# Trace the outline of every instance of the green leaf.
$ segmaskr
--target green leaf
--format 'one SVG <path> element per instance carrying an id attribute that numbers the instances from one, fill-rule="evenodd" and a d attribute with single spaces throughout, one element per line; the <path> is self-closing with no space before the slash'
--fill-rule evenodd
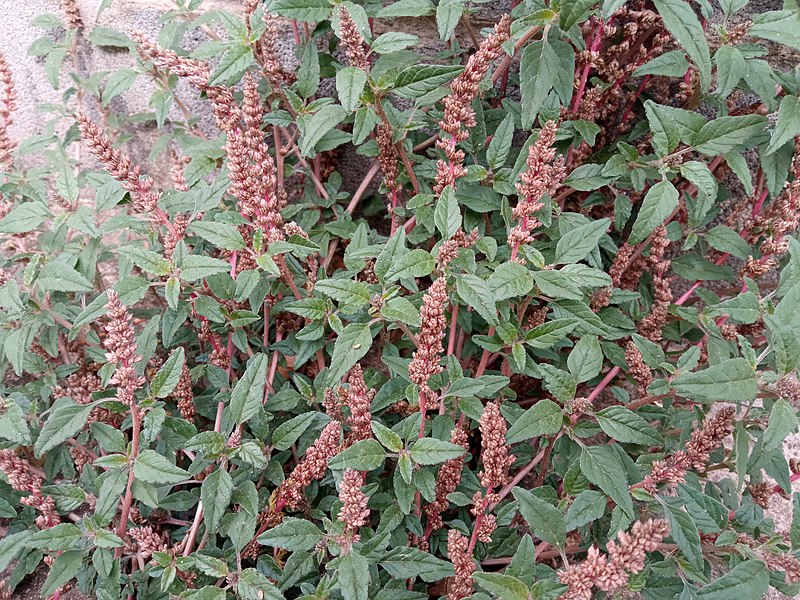
<path id="1" fill-rule="evenodd" d="M 72 549 L 83 537 L 83 532 L 75 525 L 71 523 L 60 523 L 50 528 L 38 531 L 30 537 L 28 544 L 31 548 L 44 549 L 55 551 L 63 551 Z"/>
<path id="2" fill-rule="evenodd" d="M 50 566 L 47 578 L 40 588 L 39 592 L 42 598 L 49 597 L 54 594 L 57 589 L 77 576 L 83 565 L 84 550 L 76 550 L 62 553 L 56 556 L 53 562 Z"/>
<path id="3" fill-rule="evenodd" d="M 583 383 L 595 377 L 600 373 L 603 363 L 603 353 L 598 338 L 594 336 L 586 335 L 577 342 L 567 358 L 567 363 L 569 371 L 576 379 L 578 383 Z"/>
<path id="4" fill-rule="evenodd" d="M 700 75 L 700 83 L 702 91 L 706 92 L 709 88 L 711 80 L 711 68 L 710 53 L 706 38 L 705 33 L 690 4 L 684 0 L 653 0 L 657 10 L 661 16 L 667 29 L 675 38 L 686 53 L 698 68 Z"/>
<path id="5" fill-rule="evenodd" d="M 611 406 L 596 413 L 597 420 L 604 432 L 613 439 L 620 442 L 647 445 L 661 445 L 663 441 L 659 433 L 640 416 L 626 408 L 619 406 Z"/>
<path id="6" fill-rule="evenodd" d="M 372 51 L 379 54 L 393 53 L 418 44 L 420 39 L 418 36 L 406 33 L 398 32 L 387 32 L 377 37 L 370 46 Z"/>
<path id="7" fill-rule="evenodd" d="M 126 48 L 130 47 L 133 43 L 131 39 L 125 34 L 115 29 L 94 25 L 89 35 L 89 41 L 98 46 Z"/>
<path id="8" fill-rule="evenodd" d="M 749 141 L 763 131 L 767 120 L 765 116 L 753 114 L 741 116 L 723 116 L 705 124 L 699 132 L 693 146 L 696 151 L 711 156 L 715 156 L 728 153 Z"/>
<path id="9" fill-rule="evenodd" d="M 310 156 L 315 146 L 322 138 L 326 134 L 342 122 L 346 118 L 348 111 L 342 106 L 333 104 L 329 104 L 324 106 L 316 113 L 311 117 L 302 129 L 302 135 L 299 144 L 300 151 L 303 157 Z"/>
<path id="10" fill-rule="evenodd" d="M 392 452 L 399 452 L 403 447 L 403 442 L 399 435 L 384 425 L 376 421 L 372 421 L 371 425 L 373 433 L 382 445 Z"/>
<path id="11" fill-rule="evenodd" d="M 775 151 L 796 136 L 800 135 L 800 97 L 787 95 L 783 97 L 779 106 L 778 119 L 769 145 L 766 151 L 767 155 L 774 153 Z"/>
<path id="12" fill-rule="evenodd" d="M 678 374 L 672 381 L 672 387 L 678 395 L 700 402 L 709 403 L 720 401 L 747 402 L 755 399 L 757 392 L 757 385 L 753 368 L 745 358 L 735 358 L 726 360 L 699 371 Z"/>
<path id="13" fill-rule="evenodd" d="M 437 581 L 454 575 L 451 563 L 440 559 L 426 552 L 410 547 L 398 546 L 387 552 L 382 559 L 378 561 L 391 576 L 397 579 L 406 579 L 420 577 L 427 582 Z"/>
<path id="14" fill-rule="evenodd" d="M 668 181 L 660 181 L 648 190 L 633 226 L 628 242 L 632 244 L 637 244 L 645 240 L 658 226 L 663 224 L 666 219 L 679 206 L 679 193 L 672 183 Z"/>
<path id="15" fill-rule="evenodd" d="M 136 458 L 134 465 L 134 476 L 140 481 L 159 485 L 176 484 L 186 480 L 190 478 L 189 472 L 171 463 L 163 456 L 152 450 L 147 449 L 140 453 Z"/>
<path id="16" fill-rule="evenodd" d="M 290 19 L 306 22 L 318 22 L 326 20 L 331 15 L 331 8 L 329 0 L 275 0 L 268 5 L 270 13 Z"/>
<path id="17" fill-rule="evenodd" d="M 372 336 L 369 324 L 351 323 L 344 328 L 337 338 L 334 347 L 326 380 L 331 385 L 338 383 L 345 374 L 362 358 L 366 355 L 372 343 Z"/>
<path id="18" fill-rule="evenodd" d="M 667 108 L 655 103 L 651 100 L 646 100 L 644 104 L 645 111 L 652 134 L 652 139 L 653 147 L 659 157 L 664 157 L 675 149 L 680 139 L 678 125 L 672 115 L 668 112 Z"/>
<path id="19" fill-rule="evenodd" d="M 314 288 L 315 290 L 340 302 L 350 305 L 357 305 L 368 304 L 370 300 L 370 293 L 366 284 L 348 279 L 335 279 L 331 278 L 322 280 L 315 283 Z"/>
<path id="20" fill-rule="evenodd" d="M 204 522 L 208 531 L 213 534 L 218 530 L 220 522 L 226 512 L 232 496 L 234 484 L 231 476 L 223 467 L 219 467 L 204 479 L 201 486 L 201 500 L 203 504 Z"/>
<path id="21" fill-rule="evenodd" d="M 514 115 L 508 114 L 499 125 L 486 151 L 486 158 L 489 164 L 490 169 L 495 169 L 503 166 L 510 152 L 515 129 L 514 124 Z"/>
<path id="22" fill-rule="evenodd" d="M 479 586 L 495 596 L 504 600 L 528 600 L 529 595 L 527 586 L 520 580 L 512 576 L 501 573 L 491 572 L 475 572 L 474 579 Z"/>
<path id="23" fill-rule="evenodd" d="M 356 109 L 360 101 L 360 97 L 364 90 L 367 80 L 367 73 L 362 69 L 355 67 L 347 67 L 340 70 L 336 75 L 336 84 L 337 94 L 342 105 L 348 113 Z"/>
<path id="24" fill-rule="evenodd" d="M 229 409 L 233 420 L 240 425 L 244 423 L 257 414 L 259 406 L 263 403 L 267 375 L 268 359 L 267 354 L 257 353 L 250 359 L 246 370 L 235 386 L 231 394 Z"/>
<path id="25" fill-rule="evenodd" d="M 353 469 L 364 471 L 371 471 L 381 466 L 386 458 L 386 452 L 379 442 L 372 439 L 360 441 L 348 448 L 340 452 L 330 459 L 328 464 L 330 469 L 335 470 Z"/>
<path id="26" fill-rule="evenodd" d="M 286 450 L 291 447 L 304 432 L 308 429 L 315 419 L 318 413 L 312 412 L 307 412 L 299 415 L 280 424 L 275 430 L 272 437 L 272 443 L 275 448 L 280 451 Z"/>
<path id="27" fill-rule="evenodd" d="M 48 418 L 39 434 L 34 446 L 34 454 L 38 459 L 48 451 L 74 436 L 83 429 L 95 404 L 78 405 L 73 399 L 66 397 L 57 400 L 53 405 Z"/>
<path id="28" fill-rule="evenodd" d="M 460 66 L 445 65 L 421 64 L 407 67 L 400 72 L 395 80 L 395 87 L 394 92 L 401 96 L 412 98 L 420 98 L 437 89 L 452 79 L 464 69 Z"/>
<path id="29" fill-rule="evenodd" d="M 0 437 L 20 445 L 30 445 L 31 441 L 31 434 L 23 412 L 19 405 L 9 398 L 4 399 L 3 411 L 0 415 Z"/>
<path id="30" fill-rule="evenodd" d="M 561 429 L 563 422 L 563 414 L 558 404 L 548 399 L 541 399 L 516 419 L 507 432 L 505 441 L 509 444 L 520 442 L 539 436 L 556 434 Z"/>
<path id="31" fill-rule="evenodd" d="M 767 428 L 764 433 L 763 442 L 765 451 L 773 450 L 781 447 L 785 438 L 796 429 L 798 422 L 797 415 L 791 404 L 783 398 L 779 398 L 773 405 L 771 410 Z"/>
<path id="32" fill-rule="evenodd" d="M 171 394 L 180 379 L 185 361 L 184 351 L 184 347 L 178 347 L 170 356 L 154 377 L 151 383 L 151 393 L 157 398 L 165 398 Z"/>
<path id="33" fill-rule="evenodd" d="M 162 256 L 150 250 L 137 246 L 130 245 L 118 249 L 118 255 L 124 257 L 146 272 L 156 275 L 167 275 L 170 271 L 170 263 Z"/>
<path id="34" fill-rule="evenodd" d="M 555 84 L 555 75 L 559 67 L 559 61 L 558 56 L 550 43 L 545 40 L 537 40 L 525 46 L 522 54 L 520 66 L 520 74 L 522 105 L 522 111 L 521 116 L 523 129 L 530 129 L 545 102 L 550 91 Z"/>
<path id="35" fill-rule="evenodd" d="M 421 326 L 421 319 L 420 314 L 416 307 L 409 301 L 402 297 L 396 297 L 386 302 L 381 309 L 381 315 L 385 318 L 389 320 L 399 321 L 417 327 Z"/>
<path id="36" fill-rule="evenodd" d="M 136 81 L 138 75 L 137 71 L 130 69 L 122 69 L 111 74 L 106 82 L 103 92 L 102 103 L 103 106 L 108 106 L 112 99 L 129 90 Z M 77 197 L 73 198 L 66 196 L 68 199 L 73 200 Z"/>
<path id="37" fill-rule="evenodd" d="M 432 465 L 437 464 L 463 456 L 466 451 L 462 446 L 448 442 L 433 438 L 424 437 L 417 440 L 412 447 L 410 453 L 412 460 L 416 463 L 422 465 Z"/>
<path id="38" fill-rule="evenodd" d="M 752 254 L 752 250 L 749 245 L 738 233 L 727 227 L 719 225 L 709 230 L 704 236 L 706 240 L 713 248 L 722 252 L 726 252 L 740 259 L 745 259 Z"/>
<path id="39" fill-rule="evenodd" d="M 487 282 L 477 276 L 468 274 L 456 276 L 456 289 L 459 296 L 466 304 L 470 306 L 491 325 L 495 326 L 499 324 L 493 291 Z"/>
<path id="40" fill-rule="evenodd" d="M 441 41 L 446 41 L 451 38 L 460 19 L 464 10 L 465 0 L 440 0 L 436 10 L 436 22 Z"/>
<path id="41" fill-rule="evenodd" d="M 233 85 L 242 79 L 249 66 L 253 63 L 254 57 L 251 47 L 247 44 L 239 42 L 234 44 L 223 56 L 217 65 L 209 80 L 209 85 L 215 86 L 222 85 Z"/>
<path id="42" fill-rule="evenodd" d="M 698 529 L 696 525 L 690 516 L 679 507 L 668 504 L 664 504 L 666 515 L 670 523 L 670 534 L 687 560 L 698 570 L 702 570 L 704 562 Z"/>
<path id="43" fill-rule="evenodd" d="M 389 19 L 401 17 L 414 17 L 427 16 L 434 13 L 434 6 L 430 0 L 400 0 L 384 7 L 379 11 L 377 16 L 380 18 L 385 18 Z"/>
<path id="44" fill-rule="evenodd" d="M 554 264 L 568 264 L 577 262 L 583 259 L 596 248 L 600 240 L 605 234 L 610 224 L 610 219 L 605 218 L 590 222 L 568 230 L 557 242 Z"/>
<path id="45" fill-rule="evenodd" d="M 230 263 L 223 260 L 205 256 L 195 255 L 189 255 L 184 257 L 180 264 L 180 279 L 189 282 L 195 281 L 213 275 L 230 271 L 231 267 Z"/>
<path id="46" fill-rule="evenodd" d="M 368 600 L 368 596 L 369 584 L 371 579 L 369 565 L 366 559 L 356 552 L 351 550 L 337 561 L 335 571 L 340 590 L 344 598 L 356 600 Z"/>
<path id="47" fill-rule="evenodd" d="M 240 250 L 246 248 L 241 234 L 234 226 L 223 223 L 212 221 L 194 221 L 189 228 L 189 232 L 199 236 L 207 240 L 216 246 L 229 250 Z"/>
<path id="48" fill-rule="evenodd" d="M 280 548 L 291 551 L 303 551 L 313 549 L 324 536 L 323 532 L 315 525 L 308 520 L 290 517 L 286 517 L 281 523 L 258 536 L 257 540 L 259 544 Z"/>
<path id="49" fill-rule="evenodd" d="M 753 24 L 747 33 L 751 36 L 758 37 L 777 42 L 800 51 L 800 18 L 795 7 L 795 10 L 787 10 L 756 13 L 753 18 Z"/>
<path id="50" fill-rule="evenodd" d="M 722 98 L 727 98 L 736 87 L 747 72 L 747 64 L 744 57 L 739 49 L 734 46 L 728 45 L 724 45 L 717 50 L 714 59 L 717 65 L 717 88 L 715 93 Z"/>
<path id="51" fill-rule="evenodd" d="M 24 233 L 34 230 L 40 226 L 44 220 L 51 216 L 49 209 L 43 204 L 36 202 L 27 202 L 14 207 L 0 222 L 0 233 L 7 233 L 11 234 Z"/>
<path id="52" fill-rule="evenodd" d="M 625 468 L 617 453 L 611 445 L 583 447 L 580 458 L 580 469 L 586 478 L 614 500 L 617 504 L 630 518 L 634 518 L 634 506 L 628 488 L 628 482 Z"/>
<path id="53" fill-rule="evenodd" d="M 730 600 L 734 598 L 751 599 L 762 598 L 767 592 L 769 588 L 769 573 L 763 562 L 756 560 L 748 560 L 740 563 L 729 572 L 712 582 L 695 591 L 696 597 L 703 600 Z"/>
<path id="54" fill-rule="evenodd" d="M 539 498 L 530 491 L 520 487 L 513 488 L 513 494 L 518 503 L 518 509 L 535 536 L 558 548 L 563 548 L 566 543 L 566 530 L 564 517 L 558 509 L 546 501 Z"/>
<path id="55" fill-rule="evenodd" d="M 566 32 L 568 30 L 581 19 L 594 4 L 596 4 L 596 0 L 562 0 L 559 11 L 559 25 L 562 30 Z"/>
<path id="56" fill-rule="evenodd" d="M 87 292 L 92 291 L 93 285 L 82 275 L 71 266 L 63 262 L 55 261 L 45 265 L 40 274 L 36 282 L 40 290 L 44 291 L 67 292 Z"/>
<path id="57" fill-rule="evenodd" d="M 543 349 L 549 348 L 558 342 L 562 341 L 577 327 L 578 323 L 575 319 L 556 319 L 542 324 L 527 332 L 524 338 L 524 343 L 534 348 Z"/>
<path id="58" fill-rule="evenodd" d="M 566 519 L 566 531 L 572 531 L 603 517 L 606 511 L 607 499 L 605 495 L 595 490 L 584 490 L 577 495 L 567 512 Z"/>
<path id="59" fill-rule="evenodd" d="M 461 214 L 453 187 L 448 184 L 442 191 L 434 209 L 434 223 L 445 241 L 451 237 L 460 229 L 462 220 Z"/>
<path id="60" fill-rule="evenodd" d="M 652 75 L 674 77 L 679 77 L 684 75 L 689 68 L 689 64 L 685 57 L 685 53 L 681 50 L 672 50 L 654 58 L 636 69 L 633 74 L 634 77 L 639 77 L 647 75 Z"/>
<path id="61" fill-rule="evenodd" d="M 495 301 L 499 301 L 528 294 L 533 287 L 533 277 L 528 269 L 516 262 L 507 262 L 501 264 L 490 276 L 488 280 L 488 286 L 493 290 Z"/>
<path id="62" fill-rule="evenodd" d="M 224 577 L 230 572 L 225 562 L 217 558 L 198 553 L 196 553 L 191 555 L 194 562 L 194 566 L 204 574 L 213 577 Z"/>
<path id="63" fill-rule="evenodd" d="M 535 283 L 543 295 L 556 299 L 566 299 L 581 300 L 583 295 L 573 281 L 571 277 L 559 271 L 553 270 L 547 270 L 545 271 L 537 271 L 532 273 Z"/>
<path id="64" fill-rule="evenodd" d="M 285 600 L 285 598 L 275 585 L 270 582 L 265 575 L 253 568 L 247 568 L 240 572 L 237 587 L 237 591 L 242 600 Z"/>
<path id="65" fill-rule="evenodd" d="M 422 249 L 414 249 L 401 257 L 389 267 L 384 279 L 388 284 L 398 279 L 405 280 L 426 276 L 433 272 L 435 265 L 434 257 L 428 252 Z"/>

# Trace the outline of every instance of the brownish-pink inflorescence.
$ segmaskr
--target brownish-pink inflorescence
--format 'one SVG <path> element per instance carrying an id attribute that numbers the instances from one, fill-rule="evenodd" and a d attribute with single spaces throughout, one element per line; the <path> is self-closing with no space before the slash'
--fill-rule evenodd
<path id="1" fill-rule="evenodd" d="M 328 460 L 340 450 L 341 424 L 337 421 L 330 421 L 322 431 L 320 436 L 308 450 L 300 462 L 285 481 L 281 485 L 278 491 L 279 501 L 283 501 L 289 508 L 296 509 L 302 504 L 305 498 L 304 489 L 312 482 L 321 478 L 327 469 Z"/>
<path id="2" fill-rule="evenodd" d="M 641 572 L 644 568 L 647 553 L 657 551 L 658 545 L 669 532 L 668 523 L 664 520 L 649 520 L 634 524 L 630 533 L 619 532 L 616 542 L 610 541 L 607 546 L 607 554 L 603 554 L 595 545 L 591 547 L 584 562 L 574 564 L 559 572 L 560 582 L 568 586 L 568 590 L 559 596 L 559 600 L 591 600 L 593 587 L 608 592 L 613 592 L 621 589 L 627 584 L 629 575 Z"/>

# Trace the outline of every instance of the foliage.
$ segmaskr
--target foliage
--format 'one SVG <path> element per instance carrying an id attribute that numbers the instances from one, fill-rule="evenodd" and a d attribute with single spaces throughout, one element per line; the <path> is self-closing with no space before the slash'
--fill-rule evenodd
<path id="1" fill-rule="evenodd" d="M 179 0 L 156 40 L 94 24 L 68 1 L 65 17 L 42 15 L 31 26 L 50 30 L 30 49 L 64 97 L 39 134 L 18 140 L 12 128 L 15 77 L 4 60 L 0 144 L 2 207 L 0 465 L 0 565 L 8 594 L 43 562 L 51 567 L 41 593 L 50 596 L 71 585 L 100 600 L 264 598 L 584 598 L 633 590 L 648 598 L 759 598 L 772 586 L 791 595 L 800 589 L 800 495 L 790 490 L 800 471 L 783 453 L 783 440 L 797 429 L 800 341 L 800 163 L 794 146 L 800 131 L 800 71 L 775 68 L 767 53 L 800 51 L 797 8 L 742 19 L 743 2 L 721 1 L 721 13 L 702 0 L 520 2 L 492 28 L 475 25 L 485 8 L 462 0 L 331 3 L 327 0 L 247 0 L 241 14 L 202 10 L 201 0 Z M 79 56 L 90 47 L 131 54 L 115 72 L 83 73 Z M 791 496 L 795 511 L 790 532 L 780 532 L 764 510 L 776 496 Z M 152 85 L 148 113 L 120 113 L 118 99 L 140 93 Z M 415 48 L 428 25 L 442 41 L 432 54 Z M 199 93 L 217 126 L 189 107 Z M 149 142 L 149 159 L 137 165 L 128 155 Z M 281 39 L 294 42 L 294 56 L 278 53 Z"/>

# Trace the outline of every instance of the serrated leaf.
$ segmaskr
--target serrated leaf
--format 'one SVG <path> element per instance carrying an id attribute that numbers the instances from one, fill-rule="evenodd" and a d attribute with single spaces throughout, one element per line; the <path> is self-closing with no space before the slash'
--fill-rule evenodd
<path id="1" fill-rule="evenodd" d="M 446 41 L 451 38 L 460 19 L 463 13 L 465 4 L 465 0 L 440 0 L 436 10 L 436 22 L 441 41 Z"/>
<path id="2" fill-rule="evenodd" d="M 372 343 L 372 336 L 369 324 L 351 323 L 344 328 L 337 338 L 334 347 L 326 380 L 332 385 L 340 381 L 343 376 L 362 358 L 366 355 Z"/>
<path id="3" fill-rule="evenodd" d="M 769 574 L 763 562 L 756 560 L 747 560 L 736 565 L 730 572 L 726 573 L 714 581 L 697 590 L 694 595 L 701 600 L 729 600 L 733 598 L 762 598 L 767 592 L 769 588 Z"/>
<path id="4" fill-rule="evenodd" d="M 244 241 L 240 232 L 234 226 L 223 223 L 212 221 L 195 221 L 190 225 L 189 232 L 199 236 L 207 240 L 216 246 L 229 250 L 240 250 L 245 248 Z"/>
<path id="5" fill-rule="evenodd" d="M 34 445 L 34 454 L 38 458 L 48 451 L 76 435 L 86 425 L 89 416 L 95 404 L 78 405 L 72 398 L 65 397 L 59 399 L 53 404 L 48 417 Z"/>
<path id="6" fill-rule="evenodd" d="M 282 451 L 291 447 L 297 440 L 310 426 L 317 416 L 316 412 L 307 412 L 299 415 L 280 424 L 273 433 L 272 440 L 273 446 L 278 450 Z"/>
<path id="7" fill-rule="evenodd" d="M 378 562 L 393 578 L 404 579 L 418 577 L 427 582 L 437 581 L 446 577 L 453 576 L 454 572 L 451 564 L 432 555 L 415 548 L 401 546 L 392 549 L 383 556 Z"/>
<path id="8" fill-rule="evenodd" d="M 220 85 L 233 85 L 242 79 L 242 77 L 254 60 L 252 49 L 249 45 L 242 43 L 236 43 L 224 54 L 216 67 L 209 80 L 209 85 L 215 86 Z"/>
<path id="9" fill-rule="evenodd" d="M 546 501 L 539 498 L 530 491 L 520 487 L 513 488 L 513 494 L 518 503 L 518 509 L 536 537 L 541 539 L 558 548 L 563 548 L 566 543 L 566 530 L 564 517 L 558 509 Z"/>
<path id="10" fill-rule="evenodd" d="M 690 4 L 682 0 L 654 0 L 655 5 L 667 29 L 674 37 L 699 70 L 701 88 L 704 92 L 708 90 L 711 80 L 711 68 L 710 53 L 705 33 Z"/>
<path id="11" fill-rule="evenodd" d="M 520 74 L 522 105 L 522 111 L 521 116 L 523 129 L 528 129 L 532 126 L 548 95 L 555 83 L 555 75 L 559 67 L 559 61 L 558 56 L 550 43 L 545 40 L 537 40 L 525 46 L 522 54 L 520 66 Z"/>
<path id="12" fill-rule="evenodd" d="M 5 439 L 20 445 L 30 445 L 31 441 L 31 434 L 23 412 L 19 405 L 10 399 L 5 399 L 0 418 L 0 438 Z"/>
<path id="13" fill-rule="evenodd" d="M 405 280 L 426 276 L 433 272 L 435 265 L 434 257 L 428 252 L 422 249 L 415 249 L 402 256 L 391 265 L 385 275 L 385 281 L 390 283 L 398 279 Z"/>
<path id="14" fill-rule="evenodd" d="M 660 181 L 648 190 L 633 226 L 628 241 L 631 245 L 640 243 L 660 225 L 662 225 L 667 218 L 679 205 L 679 193 L 672 183 L 668 181 Z"/>
<path id="15" fill-rule="evenodd" d="M 495 302 L 515 297 L 524 296 L 530 292 L 533 287 L 533 277 L 528 269 L 519 263 L 513 262 L 507 262 L 501 264 L 490 276 L 488 280 L 488 285 L 493 290 Z"/>
<path id="16" fill-rule="evenodd" d="M 43 291 L 70 292 L 87 292 L 92 291 L 93 285 L 87 279 L 71 266 L 63 262 L 55 261 L 45 265 L 36 281 L 38 287 Z"/>
<path id="17" fill-rule="evenodd" d="M 315 525 L 308 520 L 290 517 L 286 517 L 281 523 L 258 536 L 257 540 L 259 544 L 280 548 L 291 551 L 303 551 L 313 549 L 324 536 L 323 532 Z"/>
<path id="18" fill-rule="evenodd" d="M 329 461 L 328 465 L 330 469 L 335 470 L 353 469 L 363 471 L 370 471 L 376 469 L 382 465 L 386 457 L 386 452 L 379 442 L 372 439 L 360 441 L 332 457 Z"/>
<path id="19" fill-rule="evenodd" d="M 412 460 L 416 463 L 422 465 L 432 465 L 441 463 L 464 455 L 466 451 L 462 446 L 433 438 L 428 438 L 424 437 L 417 440 L 412 447 L 410 453 Z"/>
<path id="20" fill-rule="evenodd" d="M 246 371 L 235 386 L 231 394 L 229 409 L 233 420 L 239 425 L 246 422 L 256 414 L 263 401 L 267 375 L 268 359 L 267 354 L 259 353 L 250 358 Z"/>
<path id="21" fill-rule="evenodd" d="M 145 483 L 149 483 L 160 485 L 177 484 L 190 478 L 189 472 L 171 463 L 163 456 L 154 451 L 148 449 L 140 453 L 136 458 L 133 469 L 135 478 Z"/>
<path id="22" fill-rule="evenodd" d="M 165 398 L 171 394 L 180 379 L 185 361 L 184 351 L 184 347 L 178 347 L 170 356 L 162 366 L 154 377 L 151 383 L 151 393 L 157 398 Z"/>
<path id="23" fill-rule="evenodd" d="M 340 302 L 351 305 L 367 304 L 370 300 L 370 293 L 366 284 L 348 279 L 326 279 L 316 282 L 314 288 L 315 290 Z"/>
<path id="24" fill-rule="evenodd" d="M 768 424 L 763 437 L 764 451 L 773 450 L 781 447 L 785 438 L 796 429 L 798 422 L 797 416 L 795 411 L 791 404 L 783 398 L 779 398 L 773 405 L 770 414 Z"/>
<path id="25" fill-rule="evenodd" d="M 303 129 L 303 133 L 299 142 L 299 146 L 302 156 L 306 157 L 310 155 L 316 145 L 322 138 L 326 134 L 343 121 L 347 117 L 347 112 L 341 105 L 330 104 L 324 106 L 316 113 L 311 117 Z"/>
<path id="26" fill-rule="evenodd" d="M 699 132 L 694 143 L 694 149 L 698 152 L 712 156 L 728 153 L 747 142 L 764 130 L 764 126 L 767 121 L 764 115 L 756 115 L 732 116 L 723 116 L 705 124 Z"/>
<path id="27" fill-rule="evenodd" d="M 796 8 L 792 10 L 771 11 L 754 14 L 753 25 L 749 28 L 748 35 L 774 41 L 791 47 L 800 51 L 800 21 Z"/>
<path id="28" fill-rule="evenodd" d="M 765 154 L 771 154 L 790 140 L 800 134 L 800 97 L 787 95 L 781 100 L 778 113 L 778 119 L 768 147 Z"/>
<path id="29" fill-rule="evenodd" d="M 0 219 L 0 233 L 7 233 L 11 234 L 24 233 L 31 231 L 39 227 L 45 219 L 51 216 L 49 209 L 43 204 L 36 202 L 26 202 L 15 207 L 2 219 Z"/>
<path id="30" fill-rule="evenodd" d="M 420 98 L 437 89 L 452 79 L 463 70 L 463 66 L 422 64 L 408 67 L 402 70 L 395 80 L 395 87 L 394 92 L 402 96 L 410 98 Z"/>
<path id="31" fill-rule="evenodd" d="M 723 400 L 737 402 L 747 402 L 756 398 L 757 386 L 753 368 L 745 358 L 736 358 L 726 360 L 699 371 L 678 374 L 672 381 L 672 386 L 678 395 L 700 402 L 709 403 Z"/>
<path id="32" fill-rule="evenodd" d="M 486 158 L 489 164 L 490 169 L 495 169 L 503 166 L 509 154 L 513 139 L 514 129 L 514 115 L 508 114 L 499 125 L 486 151 Z"/>
<path id="33" fill-rule="evenodd" d="M 558 404 L 548 399 L 542 399 L 520 415 L 507 431 L 506 442 L 511 444 L 527 440 L 542 435 L 554 435 L 561 429 L 563 422 L 563 414 Z"/>
<path id="34" fill-rule="evenodd" d="M 568 30 L 583 17 L 592 6 L 596 4 L 596 0 L 562 0 L 559 11 L 559 25 L 562 30 L 566 32 Z"/>
<path id="35" fill-rule="evenodd" d="M 537 326 L 526 333 L 523 339 L 524 343 L 534 348 L 542 349 L 546 349 L 563 340 L 577 327 L 578 323 L 575 319 L 556 319 Z"/>
<path id="36" fill-rule="evenodd" d="M 567 512 L 566 519 L 566 531 L 572 531 L 603 517 L 606 511 L 607 499 L 605 495 L 595 490 L 584 490 L 577 495 Z"/>
<path id="37" fill-rule="evenodd" d="M 635 78 L 646 75 L 653 75 L 673 77 L 679 77 L 684 75 L 689 68 L 689 64 L 682 50 L 672 50 L 654 58 L 636 69 L 633 74 Z"/>
<path id="38" fill-rule="evenodd" d="M 416 46 L 419 42 L 419 37 L 411 34 L 399 32 L 387 32 L 377 37 L 370 46 L 372 51 L 379 54 L 385 54 L 399 51 L 411 46 Z"/>
<path id="39" fill-rule="evenodd" d="M 358 106 L 360 99 L 367 81 L 367 73 L 362 69 L 355 67 L 347 67 L 340 70 L 336 75 L 336 84 L 337 94 L 342 105 L 346 111 L 351 112 Z"/>
<path id="40" fill-rule="evenodd" d="M 420 313 L 414 305 L 403 297 L 396 297 L 386 302 L 381 309 L 381 315 L 386 319 L 399 321 L 417 327 L 421 325 L 421 320 Z"/>
<path id="41" fill-rule="evenodd" d="M 226 512 L 232 496 L 234 485 L 232 477 L 225 469 L 220 467 L 215 470 L 203 480 L 201 487 L 201 500 L 203 504 L 204 522 L 208 531 L 214 534 L 218 529 L 221 521 Z"/>
<path id="42" fill-rule="evenodd" d="M 453 236 L 461 227 L 462 218 L 454 190 L 452 186 L 448 185 L 442 191 L 434 209 L 434 222 L 443 239 L 446 240 Z"/>
<path id="43" fill-rule="evenodd" d="M 205 278 L 213 275 L 230 271 L 231 267 L 230 263 L 223 260 L 205 256 L 195 255 L 189 255 L 184 257 L 180 264 L 180 279 L 184 281 L 190 282 Z"/>
<path id="44" fill-rule="evenodd" d="M 625 468 L 616 452 L 611 445 L 584 447 L 581 452 L 580 461 L 580 467 L 582 472 L 590 482 L 597 486 L 615 501 L 620 508 L 632 519 L 634 515 L 634 506 L 628 488 L 628 482 Z"/>
<path id="45" fill-rule="evenodd" d="M 600 240 L 604 236 L 610 225 L 610 219 L 599 219 L 571 229 L 564 234 L 557 242 L 554 264 L 566 264 L 578 262 L 583 259 L 596 248 Z"/>
<path id="46" fill-rule="evenodd" d="M 588 335 L 581 338 L 570 353 L 567 359 L 567 363 L 569 371 L 576 379 L 578 383 L 582 383 L 595 377 L 600 373 L 603 363 L 603 355 L 601 347 L 597 337 Z"/>
<path id="47" fill-rule="evenodd" d="M 477 276 L 468 274 L 460 275 L 456 278 L 456 286 L 457 292 L 460 297 L 466 304 L 470 306 L 491 325 L 495 326 L 499 324 L 493 291 L 487 282 Z"/>
<path id="48" fill-rule="evenodd" d="M 477 585 L 499 598 L 506 600 L 528 600 L 529 595 L 527 586 L 520 580 L 507 574 L 490 572 L 475 572 L 474 579 Z"/>
<path id="49" fill-rule="evenodd" d="M 670 523 L 670 534 L 687 560 L 697 569 L 702 569 L 704 562 L 699 534 L 696 525 L 689 515 L 678 507 L 670 504 L 664 504 L 666 515 Z"/>
<path id="50" fill-rule="evenodd" d="M 598 412 L 595 416 L 603 431 L 613 439 L 620 442 L 647 445 L 661 445 L 663 441 L 659 433 L 640 416 L 633 412 L 621 406 L 612 406 Z"/>
<path id="51" fill-rule="evenodd" d="M 331 6 L 329 0 L 274 0 L 270 5 L 269 9 L 271 13 L 290 19 L 306 22 L 316 22 L 323 21 L 329 17 L 331 12 Z"/>

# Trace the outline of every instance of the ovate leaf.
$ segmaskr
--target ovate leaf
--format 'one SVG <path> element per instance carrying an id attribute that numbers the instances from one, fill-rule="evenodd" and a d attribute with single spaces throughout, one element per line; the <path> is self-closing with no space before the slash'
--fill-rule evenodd
<path id="1" fill-rule="evenodd" d="M 660 181 L 648 190 L 633 226 L 628 242 L 634 244 L 642 242 L 657 227 L 663 224 L 669 215 L 679 206 L 679 193 L 672 183 L 668 181 Z"/>

